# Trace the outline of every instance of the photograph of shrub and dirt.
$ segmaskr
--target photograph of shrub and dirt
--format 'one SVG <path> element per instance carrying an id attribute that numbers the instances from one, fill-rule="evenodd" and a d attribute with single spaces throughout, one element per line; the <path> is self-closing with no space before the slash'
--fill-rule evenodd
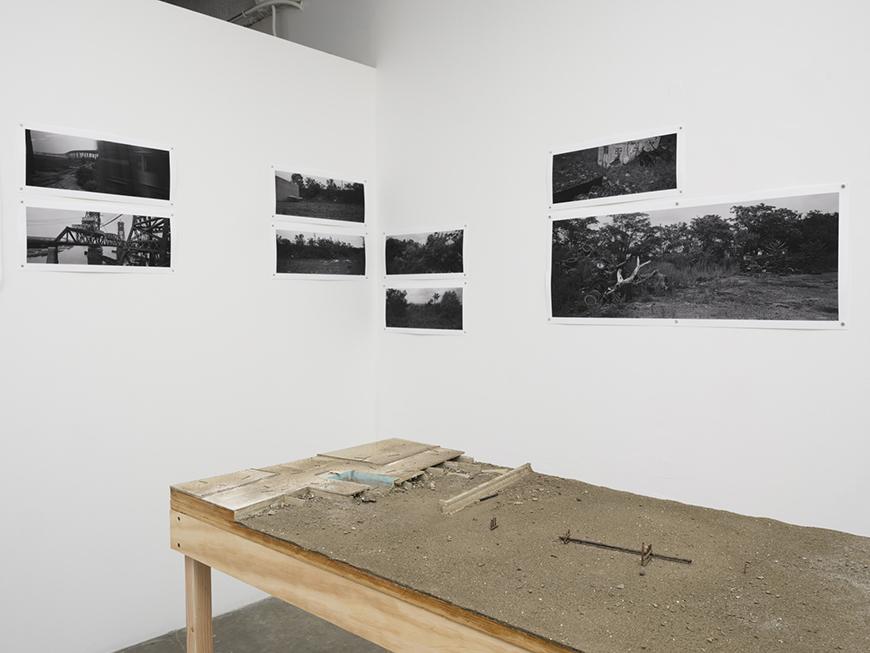
<path id="1" fill-rule="evenodd" d="M 678 166 L 677 133 L 661 135 L 554 154 L 552 160 L 552 203 L 556 205 L 593 199 L 625 196 L 677 189 L 678 184 L 677 173 Z"/>
<path id="2" fill-rule="evenodd" d="M 773 199 L 553 220 L 552 236 L 551 293 L 552 317 L 836 321 L 839 315 L 838 288 L 839 193 L 827 193 Z"/>

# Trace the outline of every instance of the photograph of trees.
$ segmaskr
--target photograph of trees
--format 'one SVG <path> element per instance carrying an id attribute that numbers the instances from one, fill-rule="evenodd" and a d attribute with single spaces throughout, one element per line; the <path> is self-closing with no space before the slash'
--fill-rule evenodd
<path id="1" fill-rule="evenodd" d="M 552 162 L 552 204 L 558 204 L 596 198 L 627 195 L 672 189 L 677 188 L 677 133 L 672 133 L 653 137 L 616 143 L 569 152 L 554 154 Z"/>
<path id="2" fill-rule="evenodd" d="M 392 328 L 463 330 L 463 290 L 460 286 L 449 288 L 386 288 L 385 303 L 386 326 Z"/>
<path id="3" fill-rule="evenodd" d="M 464 230 L 458 230 L 387 236 L 385 246 L 386 273 L 390 275 L 463 273 L 463 244 Z"/>
<path id="4" fill-rule="evenodd" d="M 276 230 L 276 273 L 352 275 L 365 275 L 365 249 L 363 236 L 303 232 L 287 230 Z"/>
<path id="5" fill-rule="evenodd" d="M 551 284 L 552 313 L 554 317 L 791 320 L 838 320 L 838 264 L 839 194 L 831 193 L 738 203 L 559 220 L 553 222 Z"/>
<path id="6" fill-rule="evenodd" d="M 332 178 L 304 174 L 300 172 L 279 172 L 275 172 L 276 199 L 275 214 L 363 223 L 365 219 L 365 201 L 364 184 Z"/>

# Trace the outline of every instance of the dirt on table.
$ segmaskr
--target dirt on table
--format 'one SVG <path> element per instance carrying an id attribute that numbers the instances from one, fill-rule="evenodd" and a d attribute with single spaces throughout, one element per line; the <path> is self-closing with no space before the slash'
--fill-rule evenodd
<path id="1" fill-rule="evenodd" d="M 247 526 L 587 653 L 715 651 L 811 653 L 833 651 L 870 652 L 870 539 L 828 530 L 801 527 L 635 495 L 551 476 L 532 474 L 493 497 L 448 516 L 441 513 L 439 502 L 492 478 L 491 473 L 465 473 L 428 474 L 399 488 L 374 490 L 366 494 L 373 500 L 311 498 L 300 506 L 275 507 L 242 521 Z M 654 553 L 692 559 L 691 566 L 657 559 L 642 568 L 639 557 L 559 540 L 570 530 L 571 536 L 636 549 L 651 542 Z"/>

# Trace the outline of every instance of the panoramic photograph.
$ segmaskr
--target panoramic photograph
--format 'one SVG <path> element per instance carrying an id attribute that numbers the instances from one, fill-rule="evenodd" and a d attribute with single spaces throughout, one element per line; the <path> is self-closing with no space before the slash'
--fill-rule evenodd
<path id="1" fill-rule="evenodd" d="M 362 183 L 295 172 L 275 171 L 276 202 L 275 214 L 363 223 L 365 219 L 365 191 Z"/>
<path id="2" fill-rule="evenodd" d="M 551 300 L 553 317 L 837 321 L 839 313 L 838 288 L 839 193 L 827 193 L 743 202 L 558 220 L 552 226 Z"/>
<path id="3" fill-rule="evenodd" d="M 391 275 L 463 273 L 463 248 L 464 230 L 457 230 L 387 236 L 385 243 L 386 274 Z"/>
<path id="4" fill-rule="evenodd" d="M 171 263 L 171 224 L 169 218 L 121 214 L 112 212 L 82 211 L 26 207 L 26 259 L 28 264 L 108 266 L 160 267 L 169 268 Z"/>
<path id="5" fill-rule="evenodd" d="M 276 232 L 276 273 L 281 274 L 309 274 L 352 275 L 357 276 L 364 275 L 366 263 L 364 236 L 308 232 L 279 229 Z"/>
<path id="6" fill-rule="evenodd" d="M 554 154 L 552 158 L 552 201 L 554 205 L 598 198 L 624 196 L 673 189 L 677 189 L 677 133 L 672 133 L 646 138 L 603 145 L 580 150 Z"/>
<path id="7" fill-rule="evenodd" d="M 447 287 L 445 288 L 387 288 L 385 292 L 385 307 L 386 327 L 393 328 L 463 330 L 463 287 Z"/>
<path id="8" fill-rule="evenodd" d="M 26 184 L 33 187 L 102 193 L 132 197 L 166 200 L 170 199 L 170 160 L 169 151 L 115 142 L 34 130 L 25 129 L 26 151 Z"/>

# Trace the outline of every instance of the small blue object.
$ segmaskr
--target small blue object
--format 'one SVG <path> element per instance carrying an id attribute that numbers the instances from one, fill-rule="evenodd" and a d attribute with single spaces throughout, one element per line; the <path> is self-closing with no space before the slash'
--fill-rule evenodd
<path id="1" fill-rule="evenodd" d="M 352 470 L 330 475 L 329 478 L 333 480 L 339 480 L 350 481 L 368 485 L 374 485 L 393 486 L 397 479 L 393 477 L 386 475 L 357 470 Z"/>

